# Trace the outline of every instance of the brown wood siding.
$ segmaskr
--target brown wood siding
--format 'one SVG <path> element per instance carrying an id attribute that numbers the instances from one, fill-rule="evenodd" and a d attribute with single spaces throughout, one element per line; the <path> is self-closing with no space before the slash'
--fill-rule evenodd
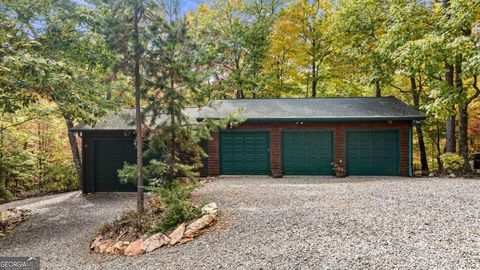
<path id="1" fill-rule="evenodd" d="M 215 134 L 212 134 L 211 138 L 208 144 L 208 175 L 211 176 L 216 176 L 220 174 L 219 165 L 219 138 L 218 133 L 213 133 Z"/>
<path id="2" fill-rule="evenodd" d="M 400 133 L 400 176 L 409 176 L 409 130 L 411 123 L 410 121 L 373 121 L 371 122 L 256 122 L 246 122 L 235 128 L 237 130 L 266 130 L 270 132 L 270 164 L 272 171 L 277 170 L 281 170 L 281 134 L 282 130 L 316 129 L 333 130 L 334 134 L 334 160 L 337 161 L 341 160 L 345 162 L 345 138 L 346 131 L 350 130 L 367 129 L 398 129 Z M 216 176 L 220 174 L 219 161 L 219 147 L 218 134 L 213 134 L 208 147 L 208 174 L 211 176 Z"/>
<path id="3" fill-rule="evenodd" d="M 270 167 L 273 172 L 281 172 L 282 167 L 281 160 L 281 134 L 282 130 L 320 129 L 325 130 L 333 130 L 334 136 L 334 160 L 337 161 L 341 160 L 345 162 L 345 135 L 347 130 L 370 129 L 398 129 L 400 132 L 400 175 L 405 176 L 409 176 L 409 130 L 411 123 L 410 121 L 396 121 L 390 122 L 384 121 L 378 122 L 279 122 L 245 123 L 233 129 L 240 130 L 264 130 L 270 132 Z M 81 188 L 84 193 L 92 192 L 93 188 L 93 169 L 94 169 L 92 148 L 94 139 L 100 139 L 135 138 L 134 132 L 129 131 L 90 131 L 82 133 L 82 137 L 83 177 L 83 182 Z M 208 145 L 201 145 L 206 148 L 208 156 L 208 163 L 205 169 L 201 169 L 201 175 L 217 176 L 220 174 L 219 159 L 219 137 L 217 133 L 213 133 Z"/>

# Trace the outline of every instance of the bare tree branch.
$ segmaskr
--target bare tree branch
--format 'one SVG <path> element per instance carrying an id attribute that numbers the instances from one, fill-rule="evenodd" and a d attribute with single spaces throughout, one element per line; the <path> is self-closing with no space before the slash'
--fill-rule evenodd
<path id="1" fill-rule="evenodd" d="M 394 88 L 398 90 L 403 93 L 408 93 L 411 91 L 405 90 L 404 90 L 400 87 L 390 82 L 388 82 L 388 86 L 389 85 Z"/>
<path id="2" fill-rule="evenodd" d="M 469 104 L 475 99 L 479 96 L 480 96 L 480 89 L 477 84 L 477 77 L 475 74 L 474 79 L 474 81 L 472 85 L 475 90 L 475 94 L 472 95 L 467 101 L 467 105 Z"/>
<path id="3" fill-rule="evenodd" d="M 18 126 L 30 121 L 37 119 L 36 117 L 31 117 L 33 118 L 29 118 L 19 122 L 15 123 L 12 124 L 7 126 L 3 126 L 0 128 L 0 132 L 6 131 L 5 130 L 13 127 Z"/>

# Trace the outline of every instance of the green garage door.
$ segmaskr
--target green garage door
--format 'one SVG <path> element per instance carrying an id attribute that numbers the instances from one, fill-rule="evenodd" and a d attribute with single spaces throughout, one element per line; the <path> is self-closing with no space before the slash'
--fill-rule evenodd
<path id="1" fill-rule="evenodd" d="M 224 132 L 220 134 L 220 166 L 221 174 L 226 175 L 267 175 L 270 173 L 269 158 L 269 132 Z"/>
<path id="2" fill-rule="evenodd" d="M 286 175 L 332 175 L 331 163 L 333 160 L 333 137 L 332 132 L 321 131 L 291 131 L 282 133 L 282 161 L 283 173 Z"/>
<path id="3" fill-rule="evenodd" d="M 347 170 L 347 174 L 352 175 L 399 175 L 399 136 L 398 131 L 348 131 L 346 138 Z"/>
<path id="4" fill-rule="evenodd" d="M 124 184 L 119 182 L 117 170 L 123 168 L 124 161 L 135 165 L 136 161 L 136 150 L 133 139 L 116 139 L 114 140 L 94 140 L 93 145 L 93 162 L 94 166 L 93 171 L 94 192 L 101 192 L 124 191 L 136 191 L 136 186 L 130 183 Z"/>

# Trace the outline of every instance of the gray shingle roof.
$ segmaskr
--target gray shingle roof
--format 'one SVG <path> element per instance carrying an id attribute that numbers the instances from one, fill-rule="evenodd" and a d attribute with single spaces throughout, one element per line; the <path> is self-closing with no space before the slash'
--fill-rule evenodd
<path id="1" fill-rule="evenodd" d="M 230 114 L 240 111 L 240 116 L 248 121 L 341 121 L 396 120 L 422 120 L 426 117 L 421 113 L 394 97 L 383 97 L 379 98 L 365 97 L 360 98 L 296 98 L 274 99 L 243 99 L 221 100 L 213 100 L 210 106 L 206 106 L 201 108 L 190 108 L 186 109 L 186 114 L 193 119 L 201 120 L 207 118 L 221 118 L 226 117 Z M 86 125 L 78 125 L 73 130 L 81 131 L 84 130 L 131 130 L 136 129 L 133 122 L 134 116 L 134 110 L 130 109 L 125 109 L 107 116 L 100 120 L 98 124 L 93 127 Z M 165 118 L 158 120 L 165 121 Z"/>
<path id="2" fill-rule="evenodd" d="M 80 124 L 71 129 L 73 131 L 102 130 L 135 130 L 135 125 L 134 121 L 135 117 L 135 109 L 123 109 L 116 112 L 113 112 L 100 119 L 95 126 Z M 197 108 L 187 108 L 184 113 L 194 121 L 198 116 L 199 109 Z M 161 123 L 168 119 L 166 116 L 162 116 L 155 122 Z M 150 120 L 148 115 L 146 120 L 147 124 Z"/>
<path id="3" fill-rule="evenodd" d="M 247 99 L 225 100 L 214 100 L 210 107 L 205 107 L 200 110 L 199 114 L 199 118 L 221 118 L 240 109 L 244 110 L 239 114 L 246 119 L 267 121 L 280 119 L 288 121 L 295 120 L 331 121 L 340 120 L 420 120 L 425 119 L 425 116 L 416 110 L 394 97 L 388 97 L 374 98 L 371 97 L 367 98 L 301 98 L 279 99 Z"/>

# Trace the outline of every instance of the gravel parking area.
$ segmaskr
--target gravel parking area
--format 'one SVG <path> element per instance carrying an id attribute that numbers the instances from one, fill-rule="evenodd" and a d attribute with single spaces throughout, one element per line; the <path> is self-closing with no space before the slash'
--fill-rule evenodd
<path id="1" fill-rule="evenodd" d="M 217 202 L 220 209 L 220 221 L 211 231 L 184 245 L 166 248 L 138 257 L 103 256 L 89 252 L 88 245 L 96 226 L 115 217 L 128 205 L 134 207 L 134 195 L 100 194 L 84 197 L 73 194 L 67 198 L 38 206 L 29 220 L 19 226 L 17 230 L 0 240 L 0 255 L 26 255 L 41 256 L 42 268 L 109 269 L 317 269 L 331 268 L 348 269 L 371 268 L 412 268 L 439 269 L 480 268 L 480 180 L 427 178 L 417 179 L 390 177 L 350 177 L 343 179 L 328 177 L 301 177 L 277 179 L 263 178 L 237 178 L 220 178 L 197 191 L 195 196 Z"/>

